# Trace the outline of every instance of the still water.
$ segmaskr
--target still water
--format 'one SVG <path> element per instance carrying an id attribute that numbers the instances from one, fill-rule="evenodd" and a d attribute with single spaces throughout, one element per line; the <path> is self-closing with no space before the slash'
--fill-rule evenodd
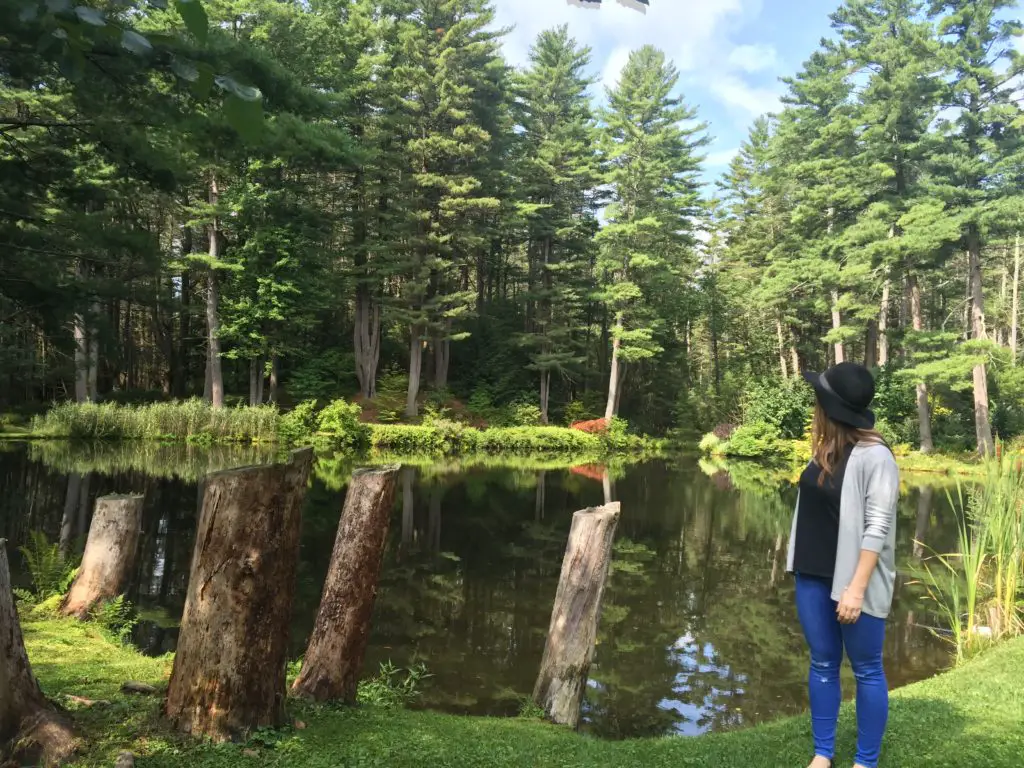
<path id="1" fill-rule="evenodd" d="M 596 656 L 584 708 L 585 728 L 600 736 L 615 738 L 671 734 L 689 735 L 741 727 L 806 709 L 806 655 L 793 608 L 793 584 L 785 572 L 785 544 L 795 492 L 788 484 L 734 476 L 682 459 L 641 464 L 618 470 L 612 493 L 623 505 L 610 581 L 605 593 Z M 404 467 L 393 513 L 366 673 L 387 660 L 404 667 L 423 662 L 431 674 L 419 705 L 457 713 L 515 715 L 531 692 L 539 665 L 573 511 L 603 502 L 602 484 L 596 467 L 544 468 L 540 465 L 473 466 L 428 464 Z M 132 445 L 96 446 L 49 443 L 26 446 L 0 443 L 0 538 L 7 537 L 16 570 L 20 563 L 14 550 L 36 529 L 81 551 L 95 497 L 112 492 L 146 494 L 141 553 L 129 595 L 144 619 L 136 630 L 135 643 L 149 654 L 173 650 L 185 595 L 197 512 L 197 480 L 207 471 L 269 460 L 261 451 Z M 898 560 L 902 571 L 886 640 L 887 671 L 892 688 L 925 678 L 949 665 L 948 649 L 927 628 L 934 622 L 909 573 L 927 546 L 940 552 L 953 546 L 956 524 L 944 491 L 906 479 L 898 527 Z M 314 619 L 332 548 L 351 463 L 320 459 L 307 496 L 298 589 L 292 625 L 293 653 L 300 656 Z M 845 693 L 853 694 L 852 679 L 847 673 Z"/>

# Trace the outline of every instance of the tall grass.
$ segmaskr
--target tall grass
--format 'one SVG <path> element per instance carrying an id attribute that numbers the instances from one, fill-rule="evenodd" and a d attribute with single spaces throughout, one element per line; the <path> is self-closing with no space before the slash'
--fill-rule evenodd
<path id="1" fill-rule="evenodd" d="M 33 432 L 38 435 L 65 438 L 109 440 L 180 440 L 196 442 L 272 442 L 277 440 L 280 415 L 274 406 L 244 407 L 228 409 L 215 409 L 197 398 L 185 401 L 138 405 L 62 403 L 56 405 L 42 417 L 37 417 L 33 423 Z"/>
<path id="2" fill-rule="evenodd" d="M 959 663 L 990 642 L 1024 634 L 1024 472 L 1016 460 L 992 461 L 987 465 L 983 482 L 966 490 L 960 484 L 950 506 L 963 511 L 959 523 L 958 552 L 934 555 L 924 562 L 922 580 L 949 626 Z"/>

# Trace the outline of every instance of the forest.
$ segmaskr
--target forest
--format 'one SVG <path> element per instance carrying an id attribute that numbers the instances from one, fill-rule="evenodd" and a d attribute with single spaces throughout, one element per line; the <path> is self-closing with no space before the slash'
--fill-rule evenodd
<path id="1" fill-rule="evenodd" d="M 780 110 L 757 120 L 728 171 L 715 184 L 705 182 L 705 150 L 714 132 L 680 91 L 680 73 L 665 54 L 649 46 L 633 51 L 614 88 L 597 86 L 600 65 L 566 26 L 539 35 L 524 69 L 508 65 L 489 0 L 224 0 L 133 3 L 10 0 L 0 16 L 0 410 L 34 410 L 58 400 L 141 403 L 201 396 L 214 406 L 352 399 L 379 421 L 416 420 L 426 408 L 444 407 L 474 415 L 516 409 L 540 425 L 621 416 L 642 432 L 696 437 L 765 415 L 774 436 L 799 438 L 805 423 L 778 421 L 787 403 L 808 403 L 798 373 L 843 361 L 860 361 L 877 371 L 879 427 L 889 440 L 921 448 L 992 453 L 995 441 L 1024 434 L 1024 386 L 1018 336 L 1024 149 L 1019 24 L 1012 0 L 847 0 L 832 14 L 832 33 L 789 80 Z"/>

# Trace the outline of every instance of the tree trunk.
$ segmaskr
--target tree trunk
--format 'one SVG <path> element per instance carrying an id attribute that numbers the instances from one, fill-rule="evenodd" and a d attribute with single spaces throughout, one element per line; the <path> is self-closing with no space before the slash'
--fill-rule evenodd
<path id="1" fill-rule="evenodd" d="M 785 350 L 783 327 L 780 319 L 776 319 L 776 326 L 780 369 L 783 380 L 788 380 L 789 376 Z M 798 373 L 794 370 L 794 374 Z"/>
<path id="2" fill-rule="evenodd" d="M 224 407 L 224 390 L 220 342 L 219 297 L 218 279 L 215 267 L 220 258 L 220 235 L 219 220 L 215 214 L 209 228 L 209 255 L 211 266 L 208 271 L 208 285 L 206 309 L 209 353 L 208 365 L 210 385 L 210 401 L 214 409 L 218 409 Z M 217 207 L 219 199 L 218 187 L 215 176 L 211 176 L 209 199 L 211 206 Z"/>
<path id="3" fill-rule="evenodd" d="M 25 647 L 13 596 L 5 539 L 0 539 L 0 760 L 13 751 L 14 765 L 59 765 L 73 755 L 78 745 L 69 720 L 55 710 L 46 700 L 32 671 Z"/>
<path id="4" fill-rule="evenodd" d="M 89 373 L 88 334 L 84 317 L 80 312 L 74 315 L 74 324 L 73 329 L 75 345 L 74 355 L 75 369 L 75 386 L 76 402 L 80 404 L 89 402 Z"/>
<path id="5" fill-rule="evenodd" d="M 320 701 L 335 700 L 354 705 L 370 632 L 372 615 L 399 470 L 398 466 L 379 469 L 356 470 L 350 482 L 319 609 L 300 673 L 292 687 L 292 694 Z"/>
<path id="6" fill-rule="evenodd" d="M 210 348 L 207 342 L 206 349 L 205 376 L 203 401 L 207 403 L 212 403 L 212 367 L 210 355 Z"/>
<path id="7" fill-rule="evenodd" d="M 355 307 L 354 344 L 356 371 L 362 397 L 372 399 L 376 394 L 376 376 L 380 355 L 381 333 L 381 310 L 380 305 L 371 294 L 368 286 L 360 283 L 357 289 L 356 303 Z"/>
<path id="8" fill-rule="evenodd" d="M 95 402 L 99 400 L 98 385 L 99 349 L 99 340 L 96 328 L 96 320 L 99 316 L 100 311 L 98 303 L 94 302 L 92 308 L 93 325 L 88 334 L 88 398 L 91 402 Z"/>
<path id="9" fill-rule="evenodd" d="M 883 285 L 883 291 L 879 315 L 878 324 L 877 363 L 879 367 L 884 367 L 888 364 L 889 358 L 889 350 L 888 329 L 889 309 L 891 285 L 891 281 L 887 278 Z"/>
<path id="10" fill-rule="evenodd" d="M 434 377 L 434 386 L 437 391 L 442 391 L 447 390 L 450 365 L 451 349 L 451 338 L 439 336 L 435 338 L 434 347 L 435 356 Z M 449 319 L 446 324 L 447 334 L 451 332 L 451 322 Z"/>
<path id="11" fill-rule="evenodd" d="M 972 337 L 977 340 L 985 340 L 987 336 L 985 323 L 980 244 L 976 232 L 968 235 L 968 249 L 971 303 L 971 323 Z M 983 456 L 993 455 L 994 448 L 990 417 L 990 408 L 988 392 L 986 364 L 980 363 L 974 367 L 973 373 L 977 451 Z"/>
<path id="12" fill-rule="evenodd" d="M 540 372 L 540 412 L 541 410 L 540 420 L 541 424 L 546 425 L 549 423 L 549 411 L 550 383 L 551 377 L 550 370 L 545 369 Z"/>
<path id="13" fill-rule="evenodd" d="M 1010 344 L 1012 356 L 1012 365 L 1017 366 L 1018 350 L 1018 328 L 1019 306 L 1019 289 L 1020 267 L 1021 256 L 1020 249 L 1020 236 L 1018 233 L 1015 238 L 1014 261 L 1014 270 L 1012 290 L 1011 316 L 1010 333 Z"/>
<path id="14" fill-rule="evenodd" d="M 97 498 L 81 567 L 62 606 L 62 614 L 85 620 L 96 605 L 106 600 L 112 600 L 123 593 L 134 569 L 142 523 L 143 495 L 118 495 Z"/>
<path id="15" fill-rule="evenodd" d="M 279 399 L 279 382 L 280 374 L 279 367 L 280 363 L 278 354 L 273 354 L 271 360 L 271 367 L 269 381 L 269 402 L 273 404 L 277 404 Z"/>
<path id="16" fill-rule="evenodd" d="M 414 467 L 403 467 L 401 471 L 402 481 L 402 545 L 408 545 L 413 542 L 415 533 L 415 505 L 414 490 L 416 471 Z"/>
<path id="17" fill-rule="evenodd" d="M 77 515 L 76 514 L 80 500 L 80 490 L 82 482 L 81 473 L 73 472 L 69 474 L 59 538 L 59 551 L 66 559 L 70 553 L 74 527 Z"/>
<path id="18" fill-rule="evenodd" d="M 255 406 L 260 403 L 259 394 L 260 361 L 256 358 L 251 358 L 249 368 L 249 398 L 250 406 Z"/>
<path id="19" fill-rule="evenodd" d="M 181 275 L 180 289 L 181 293 L 181 306 L 179 320 L 179 337 L 173 376 L 173 394 L 179 398 L 185 398 L 189 393 L 191 367 L 189 363 L 189 353 L 191 346 L 191 273 L 189 269 L 183 269 Z M 190 228 L 186 228 L 188 245 L 187 249 L 183 246 L 184 254 L 192 251 Z"/>
<path id="20" fill-rule="evenodd" d="M 792 332 L 791 331 L 790 352 L 791 364 L 794 378 L 798 377 L 800 370 L 800 364 L 798 351 L 796 345 L 795 340 L 792 336 Z"/>
<path id="21" fill-rule="evenodd" d="M 546 480 L 547 470 L 540 470 L 537 474 L 537 483 L 535 497 L 535 521 L 539 522 L 544 520 L 545 516 L 546 502 Z"/>
<path id="22" fill-rule="evenodd" d="M 610 420 L 618 415 L 619 390 L 622 377 L 620 356 L 621 334 L 623 327 L 623 315 L 620 311 L 616 316 L 616 325 L 612 340 L 612 351 L 609 380 L 608 397 L 606 406 L 605 419 Z"/>
<path id="23" fill-rule="evenodd" d="M 302 505 L 312 461 L 312 449 L 293 452 L 289 463 L 243 468 L 215 473 L 206 478 L 178 644 L 165 707 L 166 715 L 177 730 L 218 741 L 242 737 L 260 727 L 275 728 L 284 723 L 289 634 L 298 563 Z"/>
<path id="24" fill-rule="evenodd" d="M 256 399 L 258 405 L 262 405 L 264 402 L 265 386 L 266 377 L 265 372 L 265 360 L 261 357 L 258 361 L 258 372 Z"/>
<path id="25" fill-rule="evenodd" d="M 925 541 L 928 533 L 933 497 L 933 486 L 923 486 L 919 492 L 919 497 L 913 547 L 913 557 L 919 561 L 924 557 L 926 549 Z"/>
<path id="26" fill-rule="evenodd" d="M 292 688 L 292 693 L 319 701 L 338 700 L 353 705 L 367 648 L 387 534 L 398 473 L 397 466 L 379 469 L 357 470 L 349 483 L 324 592 L 299 676 Z"/>
<path id="27" fill-rule="evenodd" d="M 916 386 L 916 396 L 919 424 L 920 449 L 922 453 L 931 453 L 934 449 L 930 419 L 930 413 L 927 384 L 921 380 Z M 910 290 L 910 306 L 912 327 L 915 332 L 923 331 L 923 318 L 920 287 L 916 275 L 910 274 L 907 278 Z"/>
<path id="28" fill-rule="evenodd" d="M 575 728 L 578 724 L 590 666 L 594 655 L 602 597 L 611 562 L 614 537 L 620 513 L 620 504 L 612 504 L 575 512 L 564 558 L 539 675 L 533 693 L 533 700 L 553 722 Z"/>
<path id="29" fill-rule="evenodd" d="M 839 304 L 840 296 L 838 290 L 833 290 L 831 295 L 832 301 L 832 327 L 834 331 L 838 331 L 842 326 L 841 315 Z M 842 341 L 836 341 L 834 344 L 835 364 L 839 364 L 845 361 L 844 348 Z"/>
<path id="30" fill-rule="evenodd" d="M 879 332 L 877 322 L 871 319 L 867 324 L 865 331 L 864 366 L 868 368 L 873 368 L 877 364 L 879 344 Z"/>
<path id="31" fill-rule="evenodd" d="M 410 330 L 411 339 L 410 348 L 409 378 L 405 414 L 406 418 L 415 418 L 418 414 L 418 406 L 417 402 L 419 391 L 423 357 L 423 345 L 419 326 L 413 325 Z"/>

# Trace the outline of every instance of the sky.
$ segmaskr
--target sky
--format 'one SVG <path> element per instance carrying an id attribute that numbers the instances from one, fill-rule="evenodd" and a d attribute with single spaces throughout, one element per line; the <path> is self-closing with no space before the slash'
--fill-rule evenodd
<path id="1" fill-rule="evenodd" d="M 821 39 L 830 32 L 828 15 L 838 6 L 839 0 L 651 0 L 646 16 L 623 7 L 614 0 L 605 0 L 599 11 L 572 6 L 565 0 L 495 0 L 498 25 L 513 28 L 504 41 L 505 56 L 513 66 L 525 66 L 532 42 L 542 30 L 565 23 L 578 42 L 592 47 L 592 73 L 600 82 L 595 88 L 603 95 L 603 85 L 614 86 L 631 50 L 650 43 L 663 50 L 680 70 L 680 90 L 688 103 L 698 108 L 701 119 L 710 124 L 705 174 L 709 182 L 723 172 L 747 134 L 752 121 L 763 113 L 776 110 L 784 87 L 778 78 L 796 73 Z"/>

